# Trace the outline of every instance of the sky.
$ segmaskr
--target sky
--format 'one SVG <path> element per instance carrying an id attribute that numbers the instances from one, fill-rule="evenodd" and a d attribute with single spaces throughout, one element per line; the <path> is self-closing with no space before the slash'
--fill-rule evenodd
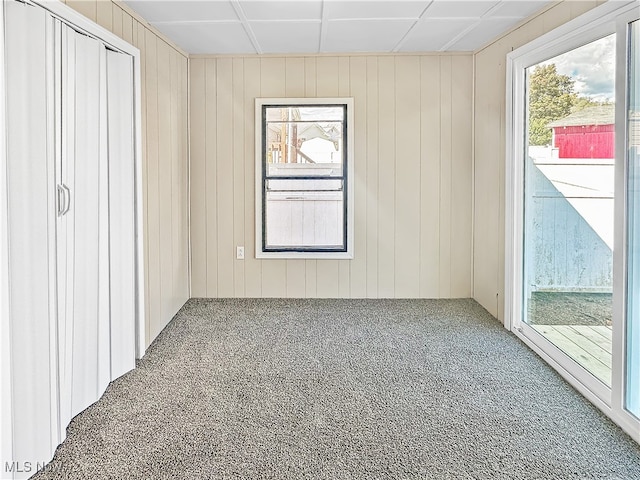
<path id="1" fill-rule="evenodd" d="M 589 97 L 595 101 L 614 101 L 615 67 L 615 35 L 611 35 L 541 63 L 543 65 L 555 63 L 559 73 L 569 76 L 575 80 L 574 91 L 580 95 Z"/>

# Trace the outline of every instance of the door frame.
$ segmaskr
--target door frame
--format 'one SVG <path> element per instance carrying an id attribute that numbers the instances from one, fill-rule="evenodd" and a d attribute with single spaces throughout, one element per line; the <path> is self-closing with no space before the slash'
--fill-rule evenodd
<path id="1" fill-rule="evenodd" d="M 640 442 L 640 421 L 624 409 L 623 400 L 625 347 L 624 343 L 625 257 L 626 198 L 624 194 L 626 185 L 626 61 L 628 54 L 627 23 L 639 17 L 638 1 L 608 2 L 597 7 L 508 54 L 506 69 L 506 129 L 505 182 L 505 308 L 504 325 L 548 363 L 575 388 L 629 434 L 635 441 Z M 613 291 L 613 329 L 612 388 L 608 388 L 523 321 L 523 293 L 524 225 L 524 163 L 522 159 L 525 148 L 526 83 L 524 74 L 525 68 L 571 50 L 612 33 L 616 34 L 616 102 L 615 211 L 613 268 L 614 272 Z"/>
<path id="2" fill-rule="evenodd" d="M 98 39 L 112 49 L 128 55 L 133 58 L 133 92 L 134 104 L 133 127 L 134 163 L 133 167 L 134 191 L 134 213 L 135 287 L 135 358 L 142 358 L 146 349 L 146 316 L 145 305 L 146 295 L 145 276 L 144 223 L 141 109 L 141 56 L 139 50 L 75 11 L 61 2 L 48 0 L 18 0 L 28 8 L 37 8 L 47 12 L 54 18 L 76 30 Z M 3 427 L 0 433 L 0 457 L 2 461 L 14 459 L 15 449 L 13 443 L 14 437 L 13 420 L 15 412 L 12 395 L 14 383 L 12 361 L 10 302 L 11 292 L 9 262 L 9 213 L 8 199 L 4 189 L 0 195 L 0 374 L 4 387 L 0 395 L 0 417 Z M 5 45 L 4 35 L 0 35 L 0 185 L 6 185 L 8 180 L 6 168 L 7 160 L 6 116 Z M 50 432 L 52 436 L 50 457 L 33 459 L 38 462 L 49 461 L 58 445 L 64 438 L 66 426 L 58 423 L 57 427 L 52 423 Z M 54 400 L 53 405 L 57 405 L 57 372 L 52 372 L 50 380 Z M 50 345 L 57 345 L 57 328 L 50 328 Z M 4 1 L 0 7 L 0 22 L 4 25 L 6 4 Z M 50 90 L 55 91 L 54 80 L 50 78 Z M 55 270 L 55 264 L 51 264 L 48 271 Z M 58 418 L 57 408 L 51 418 Z M 56 189 L 51 177 L 51 190 Z M 27 461 L 32 459 L 16 459 L 15 461 Z M 34 462 L 31 466 L 34 470 L 38 467 Z"/>
<path id="3" fill-rule="evenodd" d="M 0 398 L 0 424 L 5 425 L 11 425 L 13 416 L 12 409 L 12 394 L 13 388 L 11 362 L 11 339 L 9 299 L 10 295 L 9 276 L 8 210 L 8 197 L 4 191 L 0 196 L 0 378 L 10 380 L 11 384 L 1 389 Z M 7 149 L 6 140 L 5 97 L 5 44 L 4 34 L 0 36 L 0 96 L 0 159 L 0 185 L 7 185 L 6 157 Z M 1 428 L 0 433 L 0 460 L 13 459 L 13 451 L 12 430 L 8 428 Z M 4 26 L 4 2 L 0 10 L 0 24 Z"/>

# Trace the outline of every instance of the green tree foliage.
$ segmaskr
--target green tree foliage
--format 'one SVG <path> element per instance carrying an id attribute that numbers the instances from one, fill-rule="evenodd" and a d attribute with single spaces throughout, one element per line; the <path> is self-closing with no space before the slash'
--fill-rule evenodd
<path id="1" fill-rule="evenodd" d="M 601 106 L 609 104 L 609 102 L 598 102 L 584 96 L 580 96 L 574 93 L 574 79 L 569 76 L 558 74 L 555 64 L 539 65 L 535 67 L 529 79 L 529 145 L 550 145 L 552 140 L 552 132 L 548 124 L 553 121 L 563 118 L 572 113 L 594 106 Z"/>
<path id="2" fill-rule="evenodd" d="M 598 106 L 610 105 L 612 103 L 606 101 L 602 102 L 594 101 L 588 97 L 578 96 L 575 101 L 572 107 L 571 112 L 572 113 L 582 110 L 589 107 Z"/>
<path id="3" fill-rule="evenodd" d="M 555 64 L 537 65 L 529 77 L 529 145 L 551 145 L 552 135 L 551 129 L 547 126 L 549 122 L 565 117 L 572 112 L 572 108 L 577 102 L 578 97 L 574 92 L 574 81 L 570 76 L 558 74 Z"/>

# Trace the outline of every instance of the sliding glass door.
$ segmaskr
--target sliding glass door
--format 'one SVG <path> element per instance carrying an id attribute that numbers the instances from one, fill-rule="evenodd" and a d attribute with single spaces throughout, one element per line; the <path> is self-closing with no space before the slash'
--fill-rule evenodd
<path id="1" fill-rule="evenodd" d="M 523 320 L 537 332 L 607 386 L 611 386 L 612 352 L 612 321 L 614 206 L 615 35 L 609 35 L 526 68 L 527 92 L 527 133 L 524 161 L 525 174 Z M 594 57 L 600 62 L 594 68 Z"/>
<path id="2" fill-rule="evenodd" d="M 584 395 L 640 442 L 640 23 L 637 2 L 609 2 L 508 54 L 507 139 L 506 270 L 505 324 Z"/>
<path id="3" fill-rule="evenodd" d="M 626 409 L 636 417 L 640 419 L 640 21 L 636 21 L 630 24 L 630 53 L 629 58 L 627 134 L 628 152 L 627 209 L 628 222 L 627 227 L 628 236 L 627 249 L 627 281 L 626 336 L 625 403 Z"/>

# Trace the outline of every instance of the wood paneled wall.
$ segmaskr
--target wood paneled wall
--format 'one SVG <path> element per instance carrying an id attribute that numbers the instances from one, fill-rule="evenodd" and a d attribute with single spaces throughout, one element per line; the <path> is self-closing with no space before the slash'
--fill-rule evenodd
<path id="1" fill-rule="evenodd" d="M 188 178 L 188 57 L 168 42 L 124 6 L 109 0 L 66 0 L 66 4 L 141 50 L 143 180 L 146 305 L 146 344 L 149 345 L 189 297 Z"/>
<path id="2" fill-rule="evenodd" d="M 475 57 L 475 97 L 474 122 L 475 128 L 474 157 L 475 161 L 474 192 L 474 222 L 476 226 L 473 238 L 473 298 L 500 320 L 504 320 L 505 214 L 505 140 L 506 54 L 604 2 L 599 1 L 565 1 L 555 5 L 477 53 Z"/>
<path id="3" fill-rule="evenodd" d="M 472 113 L 473 60 L 471 55 L 400 55 L 394 56 L 224 57 L 193 57 L 190 61 L 190 89 L 192 297 L 469 297 L 471 293 L 472 203 Z M 351 260 L 258 260 L 254 258 L 254 98 L 259 97 L 286 97 L 325 97 L 352 96 L 355 100 L 355 258 Z M 235 246 L 245 245 L 246 260 L 235 260 Z"/>
<path id="4" fill-rule="evenodd" d="M 192 297 L 465 297 L 471 295 L 499 319 L 503 319 L 504 267 L 504 196 L 505 54 L 603 2 L 599 0 L 561 2 L 475 54 L 475 72 L 471 55 L 291 57 L 195 57 L 191 62 L 191 198 L 187 199 L 187 114 L 187 57 L 125 7 L 110 0 L 66 0 L 67 4 L 138 47 L 142 53 L 143 136 L 147 310 L 147 345 L 153 340 L 189 295 L 188 234 L 188 204 L 190 199 L 192 250 Z M 254 259 L 254 202 L 253 99 L 259 96 L 351 96 L 355 97 L 356 247 L 354 261 Z M 247 253 L 245 261 L 235 259 L 235 245 L 244 245 Z"/>

